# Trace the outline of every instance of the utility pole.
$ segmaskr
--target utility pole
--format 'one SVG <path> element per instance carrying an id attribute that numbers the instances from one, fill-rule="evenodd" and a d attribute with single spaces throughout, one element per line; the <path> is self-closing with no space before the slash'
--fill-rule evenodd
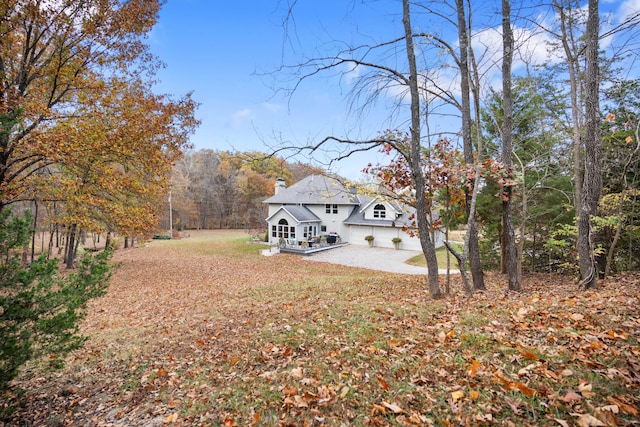
<path id="1" fill-rule="evenodd" d="M 171 192 L 170 190 L 168 199 L 169 205 L 169 238 L 172 239 L 173 235 L 173 231 L 172 224 L 173 220 L 172 215 L 172 201 Z"/>

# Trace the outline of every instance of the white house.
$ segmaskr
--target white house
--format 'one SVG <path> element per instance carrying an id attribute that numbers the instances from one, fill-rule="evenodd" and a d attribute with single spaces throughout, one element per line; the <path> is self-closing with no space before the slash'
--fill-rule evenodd
<path id="1" fill-rule="evenodd" d="M 335 233 L 339 235 L 342 242 L 359 245 L 369 245 L 364 236 L 374 236 L 373 246 L 394 248 L 393 238 L 401 238 L 400 249 L 421 250 L 419 239 L 411 236 L 403 231 L 403 225 L 409 224 L 410 208 L 403 208 L 395 203 L 380 197 L 374 197 L 358 194 L 355 188 L 344 184 L 340 180 L 322 175 L 311 175 L 289 187 L 285 187 L 284 180 L 276 180 L 275 195 L 264 201 L 268 206 L 268 215 L 267 219 L 270 243 L 277 244 L 281 238 L 300 241 L 305 241 L 317 236 L 328 236 Z M 442 246 L 443 234 L 439 231 L 436 235 L 436 247 Z"/>

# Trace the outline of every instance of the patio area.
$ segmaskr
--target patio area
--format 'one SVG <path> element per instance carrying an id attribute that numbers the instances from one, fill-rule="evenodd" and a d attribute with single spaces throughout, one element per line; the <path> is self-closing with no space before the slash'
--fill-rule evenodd
<path id="1" fill-rule="evenodd" d="M 348 245 L 348 243 L 344 243 L 334 244 L 333 245 L 319 246 L 306 247 L 301 245 L 297 246 L 281 247 L 280 249 L 280 253 L 287 253 L 303 255 L 311 255 L 316 253 L 325 251 L 337 248 Z"/>

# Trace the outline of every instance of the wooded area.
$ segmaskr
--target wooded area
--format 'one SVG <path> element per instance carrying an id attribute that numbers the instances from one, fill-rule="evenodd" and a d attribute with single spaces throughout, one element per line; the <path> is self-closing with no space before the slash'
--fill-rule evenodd
<path id="1" fill-rule="evenodd" d="M 325 173 L 321 168 L 298 162 L 289 162 L 282 158 L 265 153 L 253 152 L 236 153 L 204 149 L 197 151 L 187 151 L 175 164 L 171 177 L 171 196 L 173 215 L 173 228 L 178 230 L 195 229 L 244 229 L 262 233 L 265 229 L 266 209 L 262 201 L 274 194 L 274 186 L 277 178 L 284 179 L 286 184 L 290 185 L 309 175 Z M 161 211 L 162 217 L 161 228 L 168 231 L 168 202 Z"/>
<path id="2" fill-rule="evenodd" d="M 609 272 L 638 268 L 638 259 L 638 117 L 638 77 L 633 64 L 639 53 L 633 42 L 640 19 L 639 11 L 632 11 L 601 34 L 602 21 L 597 0 L 590 0 L 587 8 L 572 0 L 554 1 L 548 7 L 515 9 L 513 2 L 501 1 L 501 22 L 494 31 L 500 35 L 500 44 L 486 42 L 483 31 L 474 34 L 474 20 L 483 6 L 469 2 L 404 2 L 396 39 L 379 39 L 373 30 L 362 45 L 345 41 L 319 49 L 323 53 L 284 68 L 292 80 L 291 97 L 304 82 L 334 72 L 353 82 L 347 96 L 354 110 L 368 108 L 380 98 L 395 100 L 391 115 L 404 117 L 404 129 L 380 130 L 374 139 L 332 135 L 310 145 L 281 144 L 280 151 L 315 152 L 323 149 L 340 151 L 340 159 L 370 149 L 388 154 L 389 162 L 366 167 L 392 197 L 399 197 L 418 208 L 415 223 L 422 237 L 439 224 L 430 224 L 429 213 L 437 199 L 444 208 L 447 226 L 465 223 L 467 232 L 463 253 L 454 253 L 464 267 L 469 260 L 474 289 L 484 288 L 482 268 L 498 268 L 509 277 L 509 289 L 519 290 L 523 270 L 578 274 L 583 287 L 597 287 L 597 280 Z M 424 236 L 423 251 L 432 272 L 434 267 L 433 244 Z M 611 215 L 601 202 L 617 194 L 619 215 Z M 435 131 L 430 130 L 451 115 L 459 119 L 454 128 Z M 542 39 L 547 47 L 545 61 L 535 56 Z M 431 32 L 419 31 L 417 21 L 439 28 Z M 432 297 L 440 297 L 439 283 L 429 283 Z M 295 1 L 289 11 L 289 21 L 295 21 Z M 458 34 L 454 44 L 444 34 Z M 556 19 L 541 19 L 542 10 Z M 602 172 L 611 170 L 622 172 L 613 176 Z M 451 146 L 449 156 L 441 150 Z M 513 71 L 517 60 L 519 72 Z"/>

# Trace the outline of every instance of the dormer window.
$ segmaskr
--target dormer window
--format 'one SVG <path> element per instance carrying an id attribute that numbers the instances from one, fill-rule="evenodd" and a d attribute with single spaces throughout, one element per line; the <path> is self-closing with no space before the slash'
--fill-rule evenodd
<path id="1" fill-rule="evenodd" d="M 376 204 L 373 209 L 373 217 L 379 219 L 377 218 L 382 219 L 386 218 L 386 209 L 384 205 L 380 204 Z"/>

